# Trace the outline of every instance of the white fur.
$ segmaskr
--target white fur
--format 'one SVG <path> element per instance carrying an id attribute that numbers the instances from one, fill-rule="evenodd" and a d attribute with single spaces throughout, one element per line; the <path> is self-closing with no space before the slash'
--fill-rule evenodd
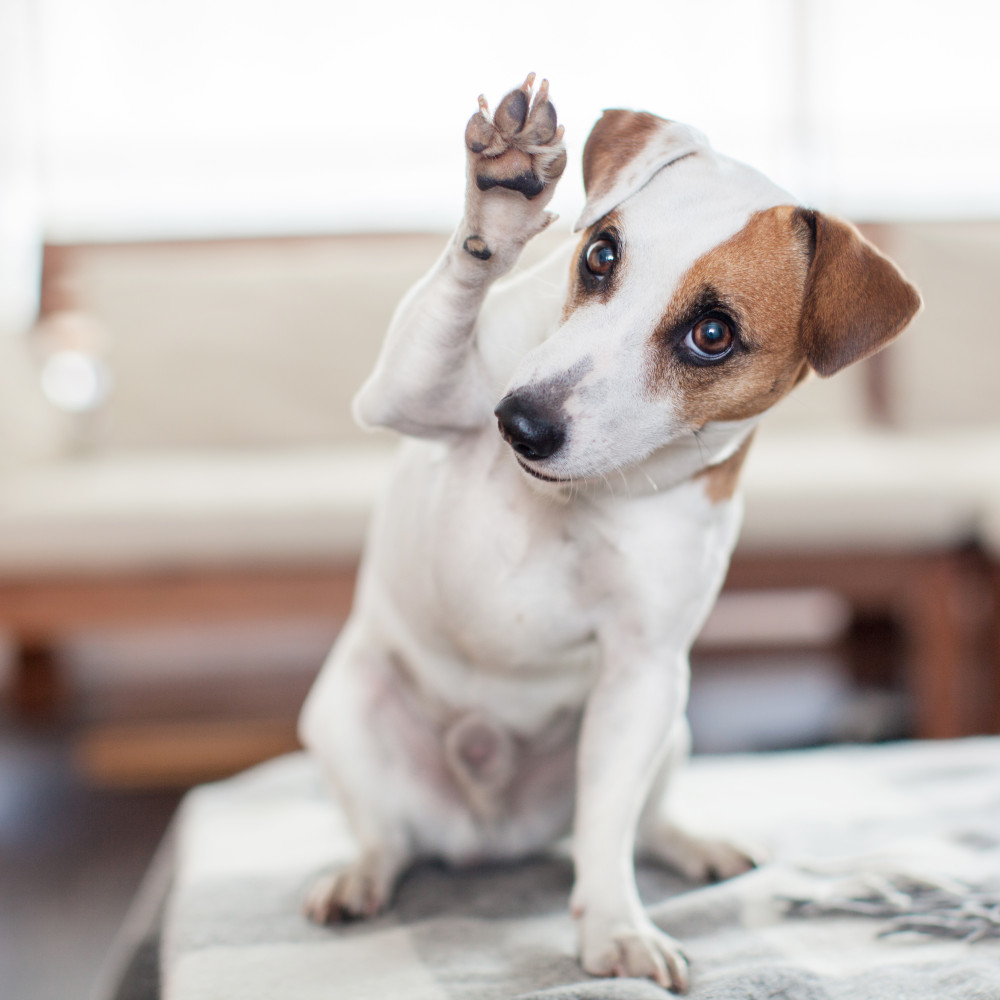
<path id="1" fill-rule="evenodd" d="M 686 984 L 685 962 L 676 943 L 652 925 L 639 903 L 631 870 L 637 824 L 645 849 L 691 874 L 733 874 L 749 866 L 747 856 L 723 844 L 701 842 L 673 828 L 659 807 L 668 768 L 686 752 L 687 653 L 722 583 L 741 518 L 738 500 L 711 503 L 695 472 L 734 453 L 756 420 L 685 427 L 675 400 L 641 392 L 646 344 L 685 271 L 700 256 L 741 229 L 752 212 L 793 200 L 753 170 L 720 156 L 686 129 L 681 138 L 697 152 L 662 169 L 634 165 L 635 183 L 615 203 L 627 242 L 629 266 L 613 298 L 583 305 L 559 323 L 575 259 L 571 245 L 531 272 L 496 284 L 529 238 L 547 224 L 548 191 L 530 202 L 516 192 L 468 188 L 466 218 L 436 267 L 401 303 L 377 366 L 355 402 L 358 419 L 416 436 L 402 450 L 394 480 L 374 515 L 352 616 L 303 708 L 301 737 L 330 773 L 354 824 L 363 855 L 357 866 L 320 881 L 307 906 L 316 918 L 374 910 L 386 903 L 397 875 L 414 858 L 431 855 L 457 863 L 519 855 L 545 846 L 573 828 L 576 881 L 572 899 L 584 967 L 592 973 L 649 976 L 677 989 Z M 538 469 L 573 484 L 547 484 L 527 475 L 498 433 L 493 408 L 506 391 L 564 374 L 582 362 L 587 371 L 565 401 L 572 420 L 567 446 Z M 462 250 L 472 220 L 495 253 L 484 263 Z M 470 757 L 486 748 L 488 775 L 461 759 L 465 739 Z"/>

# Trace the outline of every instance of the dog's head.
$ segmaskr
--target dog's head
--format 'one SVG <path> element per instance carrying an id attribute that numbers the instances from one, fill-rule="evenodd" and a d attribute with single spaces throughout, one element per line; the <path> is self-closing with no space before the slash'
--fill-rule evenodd
<path id="1" fill-rule="evenodd" d="M 797 206 L 789 195 L 755 170 L 716 153 L 696 130 L 642 112 L 606 111 L 587 140 L 582 163 L 588 201 L 576 228 L 584 230 L 573 263 L 560 325 L 550 337 L 523 359 L 496 411 L 501 431 L 527 472 L 545 480 L 584 480 L 636 465 L 663 447 L 717 425 L 756 419 L 812 370 L 824 377 L 877 351 L 901 332 L 920 306 L 919 295 L 894 266 L 846 222 Z"/>

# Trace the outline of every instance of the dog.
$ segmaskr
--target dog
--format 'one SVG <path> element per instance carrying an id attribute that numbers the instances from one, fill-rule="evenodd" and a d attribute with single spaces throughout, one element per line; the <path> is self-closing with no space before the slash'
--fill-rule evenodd
<path id="1" fill-rule="evenodd" d="M 491 113 L 484 97 L 466 127 L 467 171 L 464 218 L 440 260 L 399 304 L 375 368 L 353 403 L 362 426 L 392 428 L 406 436 L 391 486 L 374 512 L 351 616 L 304 705 L 299 733 L 338 791 L 361 849 L 355 864 L 320 877 L 307 896 L 306 912 L 318 922 L 370 916 L 386 907 L 400 874 L 419 857 L 459 864 L 527 856 L 573 831 L 574 886 L 570 900 L 583 967 L 589 974 L 647 977 L 674 991 L 686 989 L 689 969 L 679 944 L 655 926 L 641 907 L 634 880 L 633 851 L 639 850 L 695 879 L 730 877 L 752 868 L 756 859 L 738 846 L 696 837 L 672 823 L 663 803 L 670 772 L 687 754 L 688 652 L 722 584 L 741 520 L 738 475 L 760 416 L 812 372 L 824 377 L 880 349 L 900 333 L 921 305 L 919 295 L 892 264 L 846 222 L 806 208 L 760 173 L 715 151 L 697 130 L 644 112 L 605 110 L 586 142 L 582 165 L 587 200 L 573 238 L 535 269 L 506 279 L 526 244 L 555 218 L 546 208 L 568 159 L 546 80 L 535 91 L 533 74 Z"/>

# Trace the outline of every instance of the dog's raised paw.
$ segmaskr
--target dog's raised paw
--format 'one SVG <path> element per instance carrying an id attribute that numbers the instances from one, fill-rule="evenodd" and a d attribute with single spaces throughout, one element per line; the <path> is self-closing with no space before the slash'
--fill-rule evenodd
<path id="1" fill-rule="evenodd" d="M 465 142 L 471 158 L 472 173 L 479 190 L 485 192 L 497 187 L 518 192 L 530 200 L 536 198 L 561 177 L 566 165 L 566 152 L 562 142 L 563 128 L 558 123 L 555 109 L 548 97 L 549 85 L 544 79 L 533 96 L 535 73 L 530 73 L 521 87 L 513 90 L 504 97 L 491 118 L 486 100 L 480 95 L 479 109 L 470 119 L 466 127 Z"/>

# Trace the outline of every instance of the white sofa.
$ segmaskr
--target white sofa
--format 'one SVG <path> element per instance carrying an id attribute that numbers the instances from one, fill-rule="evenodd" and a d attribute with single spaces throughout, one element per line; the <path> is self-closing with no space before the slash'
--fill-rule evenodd
<path id="1" fill-rule="evenodd" d="M 372 364 L 394 304 L 441 250 L 445 236 L 408 235 L 47 248 L 43 292 L 43 322 L 31 345 L 7 343 L 6 395 L 0 402 L 0 620 L 22 649 L 13 689 L 22 710 L 46 710 L 59 695 L 59 678 L 50 651 L 62 636 L 87 625 L 258 616 L 306 610 L 343 617 L 370 504 L 391 462 L 392 438 L 361 433 L 350 421 L 347 401 Z M 1000 336 L 990 336 L 989 278 L 1000 259 L 1000 225 L 929 224 L 871 228 L 923 290 L 928 306 L 906 335 L 883 355 L 827 382 L 808 382 L 769 416 L 751 452 L 746 473 L 747 519 L 730 584 L 743 587 L 829 584 L 856 603 L 897 611 L 913 640 L 910 677 L 920 735 L 947 736 L 983 727 L 975 717 L 977 676 L 971 672 L 973 635 L 965 608 L 981 573 L 967 546 L 981 538 L 996 552 L 1000 503 L 1000 402 L 991 382 L 1000 365 Z M 100 412 L 71 418 L 52 413 L 35 391 L 38 364 L 81 327 L 114 376 L 113 392 Z"/>

